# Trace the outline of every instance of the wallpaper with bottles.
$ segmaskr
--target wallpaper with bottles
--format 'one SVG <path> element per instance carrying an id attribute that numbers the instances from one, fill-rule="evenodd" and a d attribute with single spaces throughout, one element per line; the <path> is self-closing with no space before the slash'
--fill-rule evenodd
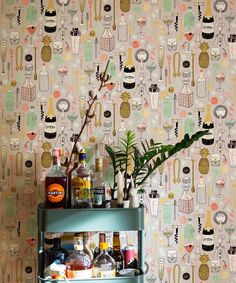
<path id="1" fill-rule="evenodd" d="M 167 161 L 147 183 L 144 198 L 146 209 L 146 247 L 145 262 L 149 268 L 146 279 L 149 282 L 171 282 L 236 282 L 236 221 L 235 213 L 236 205 L 236 125 L 236 19 L 236 2 L 232 0 L 120 0 L 0 0 L 0 108 L 0 245 L 0 282 L 36 282 L 37 247 L 37 203 L 44 201 L 44 179 L 51 164 L 51 151 L 53 147 L 62 147 L 66 152 L 71 150 L 70 137 L 79 130 L 84 117 L 88 91 L 99 87 L 101 75 L 109 58 L 108 72 L 109 78 L 101 92 L 102 96 L 94 105 L 95 117 L 85 131 L 81 142 L 87 149 L 89 165 L 94 165 L 94 146 L 99 143 L 99 154 L 105 157 L 104 144 L 116 145 L 118 139 L 126 129 L 134 129 L 139 140 L 150 138 L 163 143 L 174 143 L 182 139 L 185 133 L 191 134 L 204 127 L 210 129 L 211 134 L 177 156 Z M 159 208 L 152 197 L 151 190 L 158 191 Z M 109 162 L 105 159 L 107 182 L 110 173 Z"/>

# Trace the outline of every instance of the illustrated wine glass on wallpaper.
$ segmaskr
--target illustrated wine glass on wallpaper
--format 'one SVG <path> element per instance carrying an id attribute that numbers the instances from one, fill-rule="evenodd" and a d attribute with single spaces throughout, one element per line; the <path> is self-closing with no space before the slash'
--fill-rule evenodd
<path id="1" fill-rule="evenodd" d="M 194 245 L 192 244 L 185 244 L 184 247 L 187 253 L 186 255 L 185 253 L 184 257 L 187 255 L 187 262 L 184 263 L 187 265 L 192 265 L 192 263 L 190 261 L 190 255 L 194 248 Z"/>
<path id="2" fill-rule="evenodd" d="M 150 81 L 152 81 L 152 75 L 155 70 L 156 70 L 157 66 L 157 64 L 152 61 L 152 62 L 146 65 L 146 69 L 148 70 L 150 75 L 149 80 Z"/>
<path id="3" fill-rule="evenodd" d="M 5 119 L 5 122 L 9 125 L 10 129 L 10 135 L 11 135 L 13 134 L 12 127 L 15 122 L 16 122 L 16 115 L 14 114 L 8 114 Z"/>
<path id="4" fill-rule="evenodd" d="M 7 180 L 5 178 L 5 170 L 7 159 L 7 148 L 6 146 L 2 146 L 0 149 L 0 160 L 2 171 L 2 181 L 3 181 Z"/>
<path id="5" fill-rule="evenodd" d="M 169 228 L 165 228 L 163 232 L 163 234 L 167 239 L 167 247 L 170 248 L 171 247 L 170 244 L 170 237 L 174 234 L 173 229 Z"/>
<path id="6" fill-rule="evenodd" d="M 146 18 L 145 17 L 141 17 L 137 19 L 137 26 L 139 27 L 139 31 L 136 33 L 141 36 L 142 35 L 144 35 L 143 28 L 146 24 Z"/>
<path id="7" fill-rule="evenodd" d="M 233 128 L 236 123 L 236 120 L 233 120 L 231 119 L 227 121 L 226 120 L 225 124 L 227 127 L 229 131 L 228 133 L 228 137 L 231 137 L 231 132 L 232 126 Z"/>
<path id="8" fill-rule="evenodd" d="M 164 46 L 160 46 L 158 49 L 158 54 L 157 52 L 158 59 L 158 63 L 160 70 L 160 81 L 162 81 L 163 80 L 162 71 L 164 63 L 165 50 Z"/>
<path id="9" fill-rule="evenodd" d="M 141 123 L 137 125 L 137 130 L 140 135 L 139 136 L 138 140 L 141 141 L 143 140 L 143 133 L 147 132 L 146 131 L 147 126 L 146 125 L 145 123 Z"/>
<path id="10" fill-rule="evenodd" d="M 190 32 L 185 32 L 184 35 L 186 40 L 183 45 L 183 48 L 185 48 L 186 43 L 187 45 L 187 50 L 184 52 L 189 53 L 191 53 L 190 47 L 190 43 L 194 36 L 194 33 L 189 31 Z"/>
<path id="11" fill-rule="evenodd" d="M 78 118 L 78 114 L 74 112 L 70 112 L 72 113 L 67 114 L 67 117 L 71 123 L 71 129 L 70 129 L 73 133 L 74 128 L 73 130 L 74 121 Z"/>
<path id="12" fill-rule="evenodd" d="M 85 96 L 81 96 L 79 100 L 79 111 L 82 122 L 81 120 L 81 124 L 83 124 L 83 120 L 85 116 L 86 110 L 86 98 Z"/>
<path id="13" fill-rule="evenodd" d="M 74 17 L 77 13 L 78 12 L 78 8 L 77 8 L 74 6 L 72 6 L 72 7 L 67 10 L 67 11 L 71 18 L 71 23 L 69 24 L 74 25 Z"/>
<path id="14" fill-rule="evenodd" d="M 2 40 L 1 43 L 1 52 L 2 68 L 2 75 L 6 75 L 5 70 L 5 64 L 7 53 L 7 42 L 6 40 Z"/>
<path id="15" fill-rule="evenodd" d="M 81 15 L 81 20 L 80 25 L 84 25 L 84 16 L 85 4 L 85 0 L 79 0 L 79 4 Z"/>
<path id="16" fill-rule="evenodd" d="M 170 141 L 170 132 L 173 128 L 173 122 L 171 121 L 168 122 L 167 120 L 163 125 L 163 129 L 167 132 L 167 141 Z"/>
<path id="17" fill-rule="evenodd" d="M 27 136 L 29 140 L 30 145 L 29 152 L 33 152 L 33 142 L 37 134 L 36 132 L 32 131 L 28 132 L 27 131 Z"/>
<path id="18" fill-rule="evenodd" d="M 29 46 L 31 46 L 32 48 L 33 44 L 33 34 L 34 34 L 36 30 L 36 26 L 34 25 L 30 25 L 26 27 L 27 30 L 29 34 L 30 39 L 29 42 Z"/>
<path id="19" fill-rule="evenodd" d="M 10 25 L 10 29 L 12 29 L 13 28 L 12 21 L 13 20 L 15 16 L 15 12 L 13 11 L 8 10 L 6 13 L 6 17 L 9 19 Z"/>
<path id="20" fill-rule="evenodd" d="M 231 244 L 231 236 L 234 232 L 236 229 L 235 227 L 230 226 L 226 228 L 225 229 L 225 230 L 227 233 L 229 237 L 228 243 Z"/>
<path id="21" fill-rule="evenodd" d="M 225 16 L 225 20 L 228 22 L 229 26 L 228 27 L 228 31 L 231 31 L 231 24 L 234 20 L 235 19 L 235 15 L 231 13 L 230 14 L 226 14 Z"/>
<path id="22" fill-rule="evenodd" d="M 162 21 L 163 21 L 163 22 L 167 27 L 167 35 L 170 35 L 170 26 L 173 22 L 174 21 L 172 16 L 168 15 L 164 17 Z"/>
<path id="23" fill-rule="evenodd" d="M 161 283 L 163 282 L 164 274 L 165 264 L 165 260 L 164 258 L 160 258 L 158 261 L 158 274 L 160 282 Z"/>
<path id="24" fill-rule="evenodd" d="M 60 76 L 61 80 L 60 79 L 60 84 L 64 84 L 64 78 L 67 74 L 68 72 L 67 67 L 62 67 L 58 69 L 58 75 Z"/>
<path id="25" fill-rule="evenodd" d="M 91 85 L 92 84 L 91 81 L 91 76 L 94 72 L 94 67 L 92 66 L 87 66 L 89 65 L 85 66 L 84 71 L 88 76 L 89 80 L 89 83 L 87 84 Z"/>

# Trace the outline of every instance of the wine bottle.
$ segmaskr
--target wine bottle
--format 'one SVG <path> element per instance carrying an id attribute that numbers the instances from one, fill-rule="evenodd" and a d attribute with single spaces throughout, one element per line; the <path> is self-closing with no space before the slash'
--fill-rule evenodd
<path id="1" fill-rule="evenodd" d="M 133 63 L 132 56 L 132 48 L 128 48 L 128 55 L 127 60 L 124 67 L 124 74 L 123 87 L 126 89 L 133 89 L 135 86 L 135 67 Z"/>
<path id="2" fill-rule="evenodd" d="M 205 251 L 212 251 L 214 248 L 214 228 L 212 227 L 211 218 L 211 211 L 209 210 L 207 210 L 206 215 L 206 220 L 205 225 L 202 232 L 202 250 Z"/>
<path id="3" fill-rule="evenodd" d="M 206 0 L 206 6 L 205 13 L 203 17 L 202 26 L 202 38 L 207 39 L 212 39 L 214 36 L 214 18 L 212 14 L 211 7 L 211 0 Z"/>
<path id="4" fill-rule="evenodd" d="M 209 131 L 208 135 L 205 135 L 202 139 L 202 143 L 205 145 L 212 145 L 214 142 L 214 124 L 212 119 L 211 110 L 211 104 L 207 104 L 206 107 L 206 112 L 205 117 L 203 123 L 203 129 Z"/>
<path id="5" fill-rule="evenodd" d="M 47 114 L 45 118 L 45 125 L 44 134 L 45 138 L 49 139 L 53 139 L 55 138 L 57 134 L 56 123 L 56 116 L 54 112 L 53 105 L 53 98 L 50 98 L 49 101 L 49 106 Z"/>
<path id="6" fill-rule="evenodd" d="M 45 13 L 44 26 L 44 28 L 45 32 L 49 33 L 53 33 L 56 32 L 57 26 L 56 18 L 57 14 L 56 13 L 56 9 L 55 9 L 53 0 L 49 0 Z"/>

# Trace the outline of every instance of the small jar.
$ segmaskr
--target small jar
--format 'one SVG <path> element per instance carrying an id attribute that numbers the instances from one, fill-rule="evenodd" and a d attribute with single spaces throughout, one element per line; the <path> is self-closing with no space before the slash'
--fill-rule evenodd
<path id="1" fill-rule="evenodd" d="M 236 246 L 230 246 L 229 250 L 228 248 L 229 264 L 229 268 L 231 273 L 236 273 Z"/>
<path id="2" fill-rule="evenodd" d="M 72 54 L 79 54 L 80 38 L 81 33 L 78 28 L 72 28 L 71 32 L 70 32 L 72 47 Z"/>
<path id="3" fill-rule="evenodd" d="M 158 109 L 158 103 L 159 99 L 160 89 L 157 85 L 158 84 L 151 84 L 150 88 L 149 86 L 150 103 L 150 107 L 151 111 L 157 111 Z"/>
<path id="4" fill-rule="evenodd" d="M 149 193 L 150 208 L 151 216 L 155 217 L 159 217 L 158 216 L 159 200 L 160 196 L 157 192 L 156 190 L 151 190 L 150 195 Z"/>
<path id="5" fill-rule="evenodd" d="M 228 142 L 229 157 L 230 167 L 236 167 L 236 140 L 230 140 L 229 144 Z"/>
<path id="6" fill-rule="evenodd" d="M 232 61 L 236 61 L 236 34 L 230 34 L 229 38 L 228 36 L 229 50 L 230 60 Z"/>

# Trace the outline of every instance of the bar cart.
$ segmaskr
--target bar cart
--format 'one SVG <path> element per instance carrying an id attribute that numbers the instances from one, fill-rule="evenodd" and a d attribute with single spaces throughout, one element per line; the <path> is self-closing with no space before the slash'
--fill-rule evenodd
<path id="1" fill-rule="evenodd" d="M 39 264 L 38 269 L 39 279 L 39 283 L 63 283 L 67 280 L 53 280 L 43 279 L 44 257 L 43 258 L 44 246 L 44 237 L 46 232 L 80 232 L 89 231 L 93 232 L 104 231 L 137 231 L 138 239 L 138 267 L 140 271 L 140 275 L 129 277 L 118 277 L 105 279 L 95 278 L 94 279 L 68 280 L 69 282 L 76 283 L 87 283 L 91 282 L 108 283 L 144 283 L 144 276 L 142 271 L 144 270 L 144 208 L 121 208 L 99 209 L 65 209 L 61 210 L 53 209 L 45 209 L 44 204 L 40 204 L 38 208 L 38 242 Z"/>

